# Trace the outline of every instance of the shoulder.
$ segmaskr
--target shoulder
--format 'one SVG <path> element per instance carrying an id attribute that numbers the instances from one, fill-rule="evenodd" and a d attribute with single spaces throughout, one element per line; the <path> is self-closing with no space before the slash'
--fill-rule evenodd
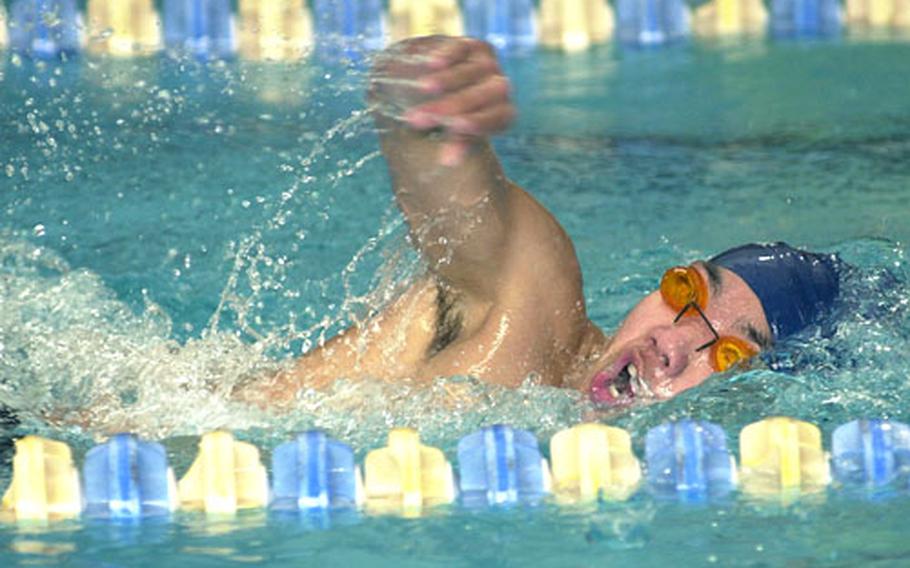
<path id="1" fill-rule="evenodd" d="M 585 306 L 581 268 L 571 239 L 555 217 L 525 190 L 514 185 L 513 198 L 516 202 L 512 210 L 516 216 L 513 230 L 507 248 L 506 262 L 499 287 L 499 302 L 502 307 L 520 314 L 526 325 L 540 326 L 538 333 L 559 350 L 573 347 L 589 325 Z"/>

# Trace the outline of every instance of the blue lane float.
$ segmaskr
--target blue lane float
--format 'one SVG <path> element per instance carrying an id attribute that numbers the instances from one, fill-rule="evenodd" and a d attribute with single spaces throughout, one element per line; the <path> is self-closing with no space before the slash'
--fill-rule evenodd
<path id="1" fill-rule="evenodd" d="M 74 0 L 17 0 L 12 3 L 9 18 L 9 44 L 12 49 L 39 58 L 54 58 L 78 52 L 80 44 L 80 32 L 81 24 L 78 11 Z"/>
<path id="2" fill-rule="evenodd" d="M 180 53 L 186 53 L 202 58 L 224 59 L 232 56 L 235 50 L 235 42 L 234 23 L 230 0 L 164 0 L 163 11 L 164 41 L 167 49 Z"/>
<path id="3" fill-rule="evenodd" d="M 735 462 L 727 446 L 726 435 L 721 426 L 705 421 L 682 420 L 661 425 L 650 430 L 646 437 L 647 480 L 650 488 L 657 495 L 677 497 L 682 500 L 698 502 L 727 495 L 736 488 L 736 469 Z"/>
<path id="4" fill-rule="evenodd" d="M 690 14 L 689 9 L 683 0 L 617 0 L 616 5 L 617 34 L 621 42 L 628 44 L 640 45 L 644 46 L 665 44 L 688 36 L 690 32 Z"/>
<path id="5" fill-rule="evenodd" d="M 363 502 L 362 479 L 351 448 L 345 444 L 330 438 L 320 431 L 312 431 L 299 434 L 295 440 L 279 445 L 272 453 L 273 483 L 271 509 L 282 511 L 308 511 L 335 508 L 355 508 Z"/>
<path id="6" fill-rule="evenodd" d="M 511 504 L 521 502 L 534 503 L 550 492 L 550 476 L 546 460 L 542 457 L 536 437 L 529 432 L 502 425 L 494 425 L 468 435 L 459 441 L 457 448 L 460 478 L 459 483 L 463 505 L 472 506 Z"/>
<path id="7" fill-rule="evenodd" d="M 86 455 L 83 469 L 85 508 L 85 515 L 96 517 L 125 518 L 167 514 L 175 510 L 178 502 L 174 475 L 169 466 L 165 450 L 160 444 L 140 441 L 136 436 L 129 434 L 118 434 L 105 443 L 92 448 Z"/>
<path id="8" fill-rule="evenodd" d="M 857 420 L 838 427 L 832 434 L 832 465 L 834 477 L 837 481 L 846 485 L 857 485 L 878 488 L 894 483 L 898 478 L 906 477 L 910 471 L 910 426 L 902 423 L 884 420 Z"/>
<path id="9" fill-rule="evenodd" d="M 385 43 L 385 29 L 383 23 L 383 0 L 313 0 L 312 5 L 314 21 L 314 30 L 320 50 L 335 52 L 338 48 L 350 54 L 355 54 L 359 51 L 381 50 Z"/>
<path id="10" fill-rule="evenodd" d="M 781 37 L 807 37 L 836 35 L 841 31 L 842 23 L 841 6 L 839 0 L 772 0 L 770 5 L 771 21 L 771 31 L 773 35 Z"/>
<path id="11" fill-rule="evenodd" d="M 533 0 L 464 0 L 463 5 L 463 15 L 466 35 L 483 39 L 500 49 L 527 49 L 537 45 L 537 26 Z"/>

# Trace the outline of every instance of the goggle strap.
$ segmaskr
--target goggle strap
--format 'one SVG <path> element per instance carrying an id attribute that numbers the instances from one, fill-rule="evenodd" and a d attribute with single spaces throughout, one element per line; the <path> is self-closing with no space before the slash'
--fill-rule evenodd
<path id="1" fill-rule="evenodd" d="M 686 314 L 689 309 L 693 304 L 691 302 L 687 304 L 683 307 L 683 308 L 675 317 L 673 321 L 674 324 L 678 323 L 681 318 Z"/>
<path id="2" fill-rule="evenodd" d="M 677 316 L 677 320 L 681 317 L 689 307 L 694 308 L 698 314 L 705 323 L 713 336 L 713 339 L 706 343 L 696 349 L 697 352 L 701 351 L 710 347 L 718 341 L 719 341 L 720 337 L 709 320 L 707 318 L 700 307 L 695 302 L 690 302 L 684 310 Z"/>

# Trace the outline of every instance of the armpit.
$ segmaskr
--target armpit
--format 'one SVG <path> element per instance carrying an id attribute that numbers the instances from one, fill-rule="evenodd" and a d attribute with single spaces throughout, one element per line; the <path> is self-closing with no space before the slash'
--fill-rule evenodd
<path id="1" fill-rule="evenodd" d="M 431 358 L 442 351 L 456 340 L 462 332 L 464 315 L 460 309 L 457 294 L 445 285 L 437 282 L 436 311 L 436 324 L 433 338 L 427 350 L 427 357 Z"/>

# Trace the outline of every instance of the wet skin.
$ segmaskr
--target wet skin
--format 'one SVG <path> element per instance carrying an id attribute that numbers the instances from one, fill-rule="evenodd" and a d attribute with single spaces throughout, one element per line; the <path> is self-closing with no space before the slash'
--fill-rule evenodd
<path id="1" fill-rule="evenodd" d="M 431 37 L 408 40 L 391 47 L 378 58 L 372 73 L 369 97 L 396 200 L 410 227 L 411 240 L 427 262 L 429 273 L 371 318 L 356 325 L 298 359 L 288 370 L 237 393 L 243 398 L 271 405 L 291 400 L 301 388 L 327 385 L 337 378 L 429 381 L 438 376 L 471 375 L 492 383 L 516 387 L 532 373 L 547 385 L 579 389 L 605 405 L 624 405 L 647 398 L 665 399 L 700 383 L 713 373 L 708 352 L 695 349 L 713 337 L 701 317 L 684 317 L 674 324 L 676 312 L 666 305 L 657 291 L 647 296 L 632 309 L 611 340 L 587 316 L 580 267 L 571 241 L 556 219 L 525 190 L 507 179 L 488 138 L 507 129 L 517 114 L 510 98 L 510 84 L 500 69 L 494 50 L 486 43 L 466 38 Z M 712 289 L 704 314 L 719 334 L 740 337 L 757 350 L 766 346 L 770 331 L 757 297 L 736 274 L 697 264 Z M 631 380 L 629 362 L 638 376 Z"/>
<path id="2" fill-rule="evenodd" d="M 678 312 L 666 304 L 658 290 L 648 295 L 633 308 L 621 324 L 598 366 L 600 370 L 591 377 L 587 387 L 595 402 L 612 405 L 627 405 L 641 399 L 667 399 L 699 384 L 715 372 L 710 361 L 710 349 L 704 348 L 714 337 L 705 321 L 695 314 L 677 319 Z M 722 267 L 714 267 L 710 272 L 705 262 L 693 263 L 710 287 L 708 305 L 702 312 L 719 335 L 738 337 L 758 352 L 771 345 L 771 331 L 757 296 L 738 275 Z"/>

